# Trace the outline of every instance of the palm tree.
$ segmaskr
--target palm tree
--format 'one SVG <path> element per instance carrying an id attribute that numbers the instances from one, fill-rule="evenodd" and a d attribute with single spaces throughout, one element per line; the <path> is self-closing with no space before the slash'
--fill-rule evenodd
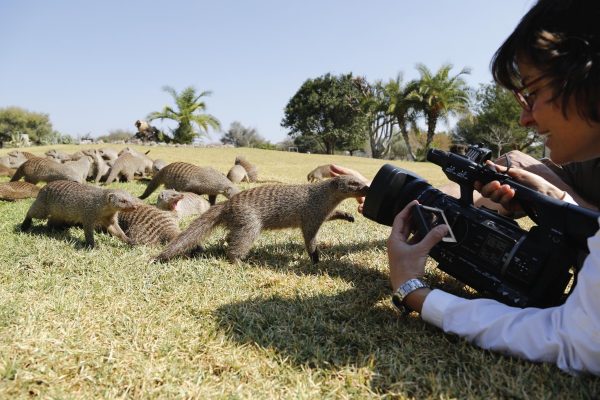
<path id="1" fill-rule="evenodd" d="M 410 144 L 407 125 L 416 121 L 416 110 L 419 109 L 420 102 L 420 98 L 417 93 L 418 85 L 417 81 L 412 81 L 404 85 L 403 82 L 403 77 L 400 72 L 395 79 L 392 79 L 383 87 L 389 101 L 387 113 L 394 117 L 399 128 L 406 145 L 407 151 L 411 161 L 415 161 L 416 158 Z"/>
<path id="2" fill-rule="evenodd" d="M 439 120 L 446 120 L 448 116 L 464 112 L 468 110 L 469 100 L 469 88 L 461 76 L 465 74 L 470 74 L 470 68 L 464 68 L 456 75 L 450 77 L 450 71 L 453 67 L 452 64 L 445 64 L 433 75 L 429 69 L 423 64 L 417 64 L 417 69 L 420 74 L 420 78 L 418 81 L 418 90 L 414 93 L 418 95 L 420 108 L 425 117 L 427 125 L 427 138 L 423 154 L 427 153 L 435 134 L 436 125 Z"/>
<path id="3" fill-rule="evenodd" d="M 165 106 L 162 111 L 156 111 L 149 114 L 146 118 L 150 121 L 157 119 L 169 119 L 177 122 L 178 126 L 172 131 L 175 143 L 191 143 L 195 137 L 199 137 L 208 136 L 208 128 L 220 129 L 220 122 L 213 116 L 209 114 L 205 114 L 206 106 L 205 102 L 201 101 L 202 97 L 210 95 L 211 91 L 205 91 L 197 94 L 195 88 L 191 86 L 184 89 L 181 93 L 177 93 L 172 87 L 164 86 L 163 90 L 172 96 L 176 105 L 175 109 L 169 106 Z"/>

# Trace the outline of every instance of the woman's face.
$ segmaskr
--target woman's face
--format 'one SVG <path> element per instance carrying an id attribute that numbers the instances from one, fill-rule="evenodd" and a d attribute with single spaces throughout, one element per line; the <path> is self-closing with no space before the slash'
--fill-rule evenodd
<path id="1" fill-rule="evenodd" d="M 523 110 L 519 121 L 521 125 L 536 129 L 538 134 L 544 137 L 546 146 L 551 150 L 550 159 L 559 164 L 564 164 L 575 161 L 585 161 L 593 158 L 600 157 L 600 123 L 589 122 L 581 118 L 577 111 L 574 98 L 569 99 L 566 119 L 562 111 L 560 98 L 555 102 L 549 102 L 553 94 L 547 79 L 540 79 L 527 88 L 530 95 L 531 111 Z M 541 76 L 542 72 L 531 64 L 518 62 L 518 64 L 524 86 Z"/>

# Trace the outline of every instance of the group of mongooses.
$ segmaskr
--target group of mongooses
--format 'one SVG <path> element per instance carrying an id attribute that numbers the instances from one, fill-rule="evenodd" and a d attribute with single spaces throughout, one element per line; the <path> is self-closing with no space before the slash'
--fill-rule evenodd
<path id="1" fill-rule="evenodd" d="M 156 258 L 157 261 L 167 261 L 178 256 L 188 255 L 201 247 L 203 241 L 217 225 L 222 225 L 228 230 L 226 255 L 230 261 L 238 261 L 244 258 L 263 229 L 301 228 L 307 252 L 314 263 L 320 261 L 315 237 L 323 222 L 336 219 L 354 221 L 352 215 L 335 209 L 340 202 L 351 197 L 364 197 L 369 187 L 362 181 L 351 176 L 340 176 L 316 183 L 289 185 L 263 185 L 242 191 L 234 184 L 243 180 L 256 183 L 258 168 L 239 155 L 228 177 L 216 170 L 183 162 L 155 163 L 144 155 L 129 149 L 120 153 L 112 161 L 111 171 L 97 170 L 89 174 L 76 176 L 60 168 L 69 165 L 39 157 L 30 157 L 20 165 L 9 183 L 0 184 L 0 198 L 16 199 L 37 196 L 21 225 L 23 231 L 29 230 L 33 219 L 47 219 L 48 227 L 82 226 L 85 234 L 85 245 L 94 247 L 94 230 L 101 227 L 127 244 L 168 244 Z M 121 174 L 127 179 L 150 173 L 154 165 L 154 175 L 139 199 L 145 199 L 162 184 L 167 189 L 159 194 L 156 207 L 146 204 L 122 190 L 102 188 L 84 183 L 86 176 L 97 181 L 99 174 L 108 174 L 107 182 L 111 182 Z M 93 160 L 104 156 L 99 150 L 84 151 L 77 157 L 50 151 L 47 155 L 68 162 L 80 162 L 83 156 Z M 183 232 L 179 227 L 179 219 L 191 215 L 199 215 Z M 325 165 L 308 174 L 309 180 L 327 177 Z M 35 184 L 39 181 L 50 182 L 40 190 Z M 217 195 L 223 195 L 228 199 L 216 204 Z M 24 176 L 27 182 L 15 182 Z M 61 173 L 63 178 L 54 179 Z M 208 195 L 208 201 L 201 195 Z"/>

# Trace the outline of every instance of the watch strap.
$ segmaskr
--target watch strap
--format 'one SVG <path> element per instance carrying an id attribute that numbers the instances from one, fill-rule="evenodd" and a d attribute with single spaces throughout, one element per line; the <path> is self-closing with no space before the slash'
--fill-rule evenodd
<path id="1" fill-rule="evenodd" d="M 404 301 L 407 296 L 414 291 L 421 288 L 428 288 L 429 286 L 419 279 L 415 278 L 410 279 L 399 286 L 392 296 L 392 302 L 398 309 L 404 313 L 408 313 L 412 311 L 407 308 L 404 304 Z"/>

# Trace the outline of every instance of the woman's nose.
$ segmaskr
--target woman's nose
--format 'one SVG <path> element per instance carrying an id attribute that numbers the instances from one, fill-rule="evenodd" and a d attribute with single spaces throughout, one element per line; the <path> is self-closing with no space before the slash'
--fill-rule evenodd
<path id="1" fill-rule="evenodd" d="M 526 110 L 522 110 L 519 120 L 519 124 L 524 127 L 527 127 L 535 124 L 535 121 L 532 115 L 531 111 Z"/>

